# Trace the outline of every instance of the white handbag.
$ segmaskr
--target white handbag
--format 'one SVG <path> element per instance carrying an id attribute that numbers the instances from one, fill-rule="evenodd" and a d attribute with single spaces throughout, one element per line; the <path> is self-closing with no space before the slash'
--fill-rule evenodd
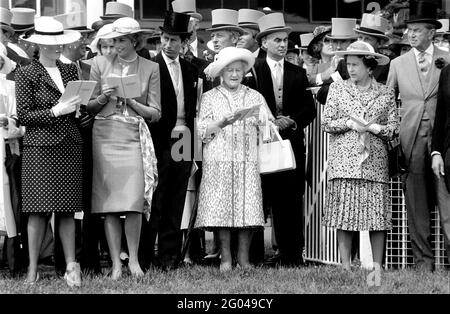
<path id="1" fill-rule="evenodd" d="M 269 142 L 264 144 L 260 136 L 259 149 L 259 170 L 260 174 L 267 174 L 296 169 L 296 163 L 295 158 L 291 144 L 289 140 L 283 140 L 275 127 L 271 125 L 272 132 L 274 132 L 276 139 L 276 141 Z"/>

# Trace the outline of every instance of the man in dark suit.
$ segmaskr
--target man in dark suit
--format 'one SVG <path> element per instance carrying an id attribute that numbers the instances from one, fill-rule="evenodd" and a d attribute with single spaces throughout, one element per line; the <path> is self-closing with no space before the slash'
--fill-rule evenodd
<path id="1" fill-rule="evenodd" d="M 163 27 L 160 27 L 162 32 L 161 37 L 162 51 L 153 59 L 160 65 L 161 89 L 161 120 L 151 128 L 158 164 L 158 186 L 155 192 L 152 207 L 152 212 L 150 220 L 152 226 L 158 233 L 158 260 L 163 269 L 172 269 L 178 266 L 181 257 L 182 237 L 181 224 L 187 189 L 192 163 L 194 143 L 194 123 L 196 112 L 198 70 L 193 65 L 179 57 L 182 46 L 190 37 L 188 31 L 189 15 L 175 12 L 167 11 Z"/>
<path id="2" fill-rule="evenodd" d="M 450 83 L 450 66 L 447 65 L 442 71 L 440 76 L 436 108 L 435 122 L 433 130 L 431 150 L 432 162 L 437 200 L 439 210 L 441 225 L 444 237 L 444 243 L 449 265 L 450 263 L 450 177 L 450 133 L 447 127 L 450 123 L 450 91 L 448 87 Z"/>
<path id="3" fill-rule="evenodd" d="M 258 36 L 267 52 L 267 59 L 257 60 L 255 66 L 257 90 L 264 96 L 271 111 L 276 119 L 274 123 L 279 127 L 282 138 L 290 140 L 294 153 L 297 165 L 295 170 L 266 175 L 262 176 L 263 193 L 272 207 L 273 221 L 275 229 L 275 233 L 280 253 L 276 258 L 268 261 L 267 265 L 271 266 L 280 265 L 298 265 L 302 263 L 302 251 L 304 244 L 302 219 L 303 220 L 302 200 L 305 184 L 305 157 L 304 134 L 303 129 L 315 118 L 316 112 L 312 95 L 307 89 L 308 81 L 305 70 L 283 60 L 287 52 L 288 35 L 292 28 L 285 26 L 283 15 L 279 13 L 271 13 L 257 20 L 261 31 Z"/>

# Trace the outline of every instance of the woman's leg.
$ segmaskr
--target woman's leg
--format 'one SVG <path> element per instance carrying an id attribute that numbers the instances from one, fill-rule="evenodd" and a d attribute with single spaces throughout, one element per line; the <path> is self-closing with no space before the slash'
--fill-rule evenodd
<path id="1" fill-rule="evenodd" d="M 344 268 L 344 269 L 349 270 L 351 269 L 351 253 L 352 237 L 352 233 L 354 232 L 337 229 L 338 245 L 339 251 L 341 258 L 342 264 Z"/>
<path id="2" fill-rule="evenodd" d="M 61 215 L 55 220 L 59 222 L 58 223 L 57 231 L 58 230 L 62 245 L 64 253 L 66 264 L 67 266 L 68 264 L 76 261 L 75 254 L 75 222 L 73 216 L 66 216 Z"/>
<path id="3" fill-rule="evenodd" d="M 377 265 L 381 268 L 383 263 L 384 249 L 385 231 L 371 231 L 369 232 L 371 245 L 373 258 L 373 262 L 379 264 Z"/>
<path id="4" fill-rule="evenodd" d="M 218 236 L 220 252 L 221 252 L 221 258 L 220 271 L 223 272 L 228 271 L 232 269 L 232 264 L 231 243 L 230 245 L 231 239 L 231 229 L 221 228 L 216 233 Z"/>
<path id="5" fill-rule="evenodd" d="M 31 283 L 35 282 L 37 278 L 38 264 L 39 255 L 44 236 L 45 229 L 46 223 L 46 217 L 42 215 L 36 214 L 30 214 L 28 221 L 27 227 L 28 235 L 29 257 L 29 264 L 26 282 Z"/>
<path id="6" fill-rule="evenodd" d="M 112 262 L 112 271 L 111 278 L 115 280 L 120 279 L 122 272 L 122 264 L 120 258 L 121 239 L 122 231 L 121 226 L 120 219 L 119 215 L 115 214 L 107 214 L 105 218 L 105 233 L 107 241 L 109 248 L 110 255 Z"/>
<path id="7" fill-rule="evenodd" d="M 249 261 L 249 252 L 252 238 L 253 234 L 253 230 L 247 229 L 243 229 L 238 231 L 238 253 L 237 257 L 238 263 L 241 267 L 246 268 L 251 268 L 252 266 Z"/>
<path id="8" fill-rule="evenodd" d="M 129 256 L 129 262 L 128 266 L 131 272 L 132 276 L 139 277 L 143 276 L 144 274 L 140 266 L 138 258 L 138 251 L 141 231 L 142 221 L 142 214 L 138 213 L 127 213 L 125 223 L 125 233 L 127 241 Z"/>

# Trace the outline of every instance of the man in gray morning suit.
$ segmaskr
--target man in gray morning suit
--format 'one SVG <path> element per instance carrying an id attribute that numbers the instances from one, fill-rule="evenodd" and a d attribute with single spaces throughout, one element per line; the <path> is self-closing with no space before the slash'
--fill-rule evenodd
<path id="1" fill-rule="evenodd" d="M 434 258 L 431 243 L 431 224 L 430 213 L 435 205 L 435 188 L 431 166 L 431 145 L 432 131 L 435 119 L 438 85 L 441 70 L 436 64 L 436 60 L 440 59 L 449 62 L 450 56 L 447 52 L 440 50 L 432 44 L 433 37 L 437 29 L 441 27 L 440 22 L 436 21 L 436 4 L 428 2 L 427 1 L 411 2 L 410 20 L 406 21 L 408 28 L 408 35 L 410 43 L 413 48 L 407 53 L 392 61 L 388 78 L 387 85 L 398 89 L 402 103 L 400 114 L 402 118 L 400 129 L 400 141 L 405 155 L 408 171 L 403 179 L 410 237 L 416 268 L 432 271 L 434 267 Z"/>

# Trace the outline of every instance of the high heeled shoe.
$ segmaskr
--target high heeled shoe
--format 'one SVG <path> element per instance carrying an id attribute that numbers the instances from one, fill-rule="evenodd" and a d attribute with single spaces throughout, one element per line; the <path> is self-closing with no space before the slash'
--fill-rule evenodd
<path id="1" fill-rule="evenodd" d="M 39 272 L 38 273 L 37 271 L 36 276 L 34 281 L 29 281 L 25 280 L 24 282 L 24 285 L 30 286 L 34 285 L 39 281 L 40 277 Z"/>

